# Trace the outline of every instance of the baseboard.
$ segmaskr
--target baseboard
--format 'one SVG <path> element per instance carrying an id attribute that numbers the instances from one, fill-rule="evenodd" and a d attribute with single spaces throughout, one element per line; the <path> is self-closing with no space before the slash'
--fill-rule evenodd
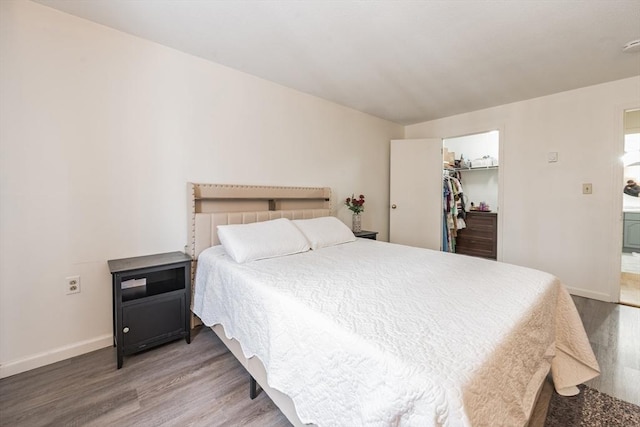
<path id="1" fill-rule="evenodd" d="M 0 378 L 4 378 L 47 365 L 77 356 L 106 347 L 113 345 L 113 336 L 109 334 L 61 347 L 9 362 L 0 364 Z"/>
<path id="2" fill-rule="evenodd" d="M 610 295 L 605 293 L 599 292 L 595 292 L 581 289 L 577 288 L 567 287 L 568 292 L 572 295 L 580 296 L 583 297 L 602 301 L 607 302 L 618 302 L 616 301 L 611 301 Z"/>

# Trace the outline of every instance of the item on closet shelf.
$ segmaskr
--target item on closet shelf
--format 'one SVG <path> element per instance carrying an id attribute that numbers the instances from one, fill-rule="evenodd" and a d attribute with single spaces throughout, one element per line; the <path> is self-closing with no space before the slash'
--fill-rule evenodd
<path id="1" fill-rule="evenodd" d="M 469 166 L 467 162 L 465 160 L 463 156 L 464 155 L 461 155 L 459 160 L 456 161 L 456 168 L 460 168 L 462 169 L 469 168 Z"/>
<path id="2" fill-rule="evenodd" d="M 491 212 L 490 206 L 484 202 L 479 202 L 481 203 L 477 206 L 472 202 L 471 202 L 469 211 L 480 212 Z"/>
<path id="3" fill-rule="evenodd" d="M 488 156 L 484 156 L 481 158 L 475 159 L 471 162 L 470 167 L 473 168 L 489 167 L 498 166 L 498 161 L 496 158 L 486 155 Z"/>
<path id="4" fill-rule="evenodd" d="M 443 163 L 446 165 L 453 167 L 455 163 L 455 152 L 449 152 L 447 148 L 443 148 Z"/>

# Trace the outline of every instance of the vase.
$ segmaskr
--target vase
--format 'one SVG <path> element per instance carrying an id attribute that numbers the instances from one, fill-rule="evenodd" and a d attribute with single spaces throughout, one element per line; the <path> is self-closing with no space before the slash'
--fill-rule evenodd
<path id="1" fill-rule="evenodd" d="M 352 216 L 352 230 L 355 234 L 356 233 L 361 231 L 361 215 L 358 213 L 354 213 Z"/>

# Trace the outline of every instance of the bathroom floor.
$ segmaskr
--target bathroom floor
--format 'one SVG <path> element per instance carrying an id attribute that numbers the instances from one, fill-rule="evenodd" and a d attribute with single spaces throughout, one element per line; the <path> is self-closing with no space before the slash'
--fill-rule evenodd
<path id="1" fill-rule="evenodd" d="M 620 303 L 640 307 L 640 253 L 636 252 L 632 253 L 622 253 L 621 277 L 620 298 Z"/>

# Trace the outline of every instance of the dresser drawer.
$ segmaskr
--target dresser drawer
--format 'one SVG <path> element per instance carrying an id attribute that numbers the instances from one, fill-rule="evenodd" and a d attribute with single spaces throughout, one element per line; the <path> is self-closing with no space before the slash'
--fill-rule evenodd
<path id="1" fill-rule="evenodd" d="M 455 252 L 462 254 L 493 259 L 497 259 L 497 214 L 484 212 L 468 212 L 466 219 L 466 228 L 462 229 L 457 232 Z"/>

